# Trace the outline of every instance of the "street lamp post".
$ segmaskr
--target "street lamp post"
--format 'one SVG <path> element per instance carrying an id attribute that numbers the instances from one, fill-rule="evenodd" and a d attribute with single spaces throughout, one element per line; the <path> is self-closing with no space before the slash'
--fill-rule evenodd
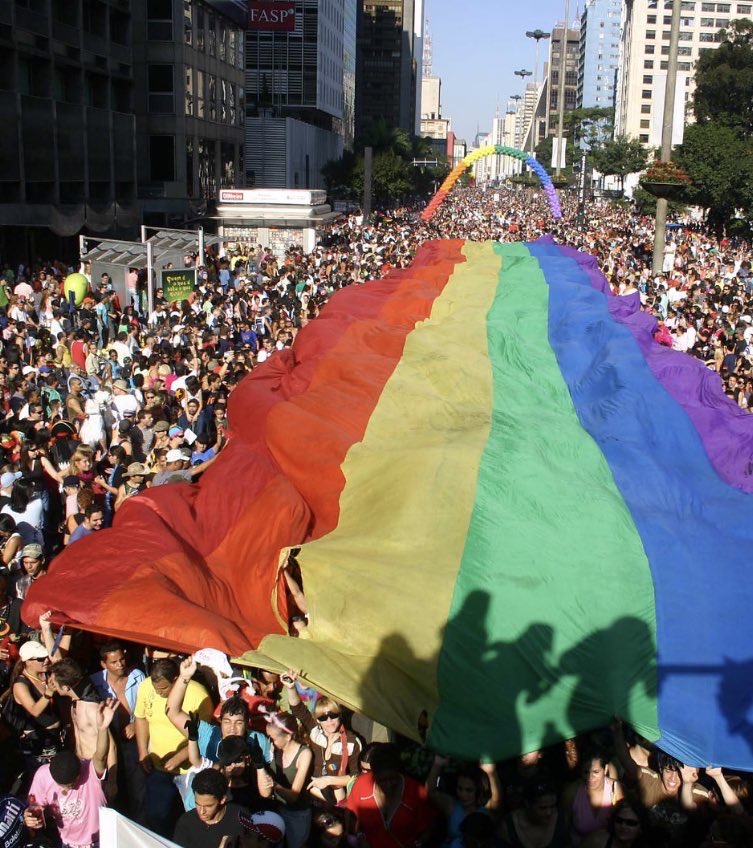
<path id="1" fill-rule="evenodd" d="M 523 85 L 523 125 L 524 127 L 525 115 L 525 106 L 526 84 L 525 80 L 527 76 L 532 76 L 532 72 L 525 69 L 521 69 L 514 72 L 515 75 L 521 77 Z M 523 143 L 521 145 L 522 149 L 525 149 L 524 139 L 520 139 Z M 531 132 L 533 129 L 533 120 L 531 122 Z M 533 113 L 531 118 L 533 119 Z"/>
<path id="2" fill-rule="evenodd" d="M 532 130 L 535 125 L 536 112 L 538 103 L 538 78 L 539 56 L 539 42 L 543 39 L 549 39 L 552 34 L 538 28 L 532 31 L 526 31 L 526 37 L 535 39 L 535 50 L 534 79 L 535 97 L 532 118 Z M 535 132 L 531 132 L 531 153 L 533 153 L 535 148 Z"/>
<path id="3" fill-rule="evenodd" d="M 667 161 L 671 160 L 674 116 L 678 62 L 678 54 L 680 21 L 682 5 L 680 0 L 673 0 L 667 72 L 664 103 L 661 148 L 661 161 Z M 663 269 L 663 257 L 666 239 L 666 228 L 667 198 L 657 198 L 652 266 L 653 274 L 660 274 Z"/>
<path id="4" fill-rule="evenodd" d="M 514 101 L 515 105 L 514 111 L 516 116 L 514 126 L 512 143 L 511 147 L 517 147 L 520 143 L 520 128 L 521 122 L 519 102 L 522 99 L 520 94 L 516 94 L 509 97 L 510 100 Z M 519 160 L 513 158 L 512 165 L 512 171 L 514 175 L 517 171 L 517 164 Z"/>
<path id="5" fill-rule="evenodd" d="M 563 155 L 563 140 L 565 97 L 566 65 L 569 26 L 569 13 L 570 5 L 569 0 L 565 0 L 565 16 L 561 40 L 560 49 L 559 84 L 558 95 L 558 118 L 557 141 L 558 139 L 555 173 L 556 177 L 559 177 L 561 173 L 561 163 L 563 159 L 567 160 Z"/>

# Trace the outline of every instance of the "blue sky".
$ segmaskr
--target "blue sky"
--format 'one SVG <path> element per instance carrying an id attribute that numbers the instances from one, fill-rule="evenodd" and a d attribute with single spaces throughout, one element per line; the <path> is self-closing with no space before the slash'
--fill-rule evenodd
<path id="1" fill-rule="evenodd" d="M 425 0 L 425 17 L 429 17 L 433 46 L 433 74 L 442 77 L 442 116 L 451 118 L 454 134 L 472 144 L 478 127 L 483 131 L 489 131 L 498 100 L 503 114 L 509 96 L 522 91 L 521 79 L 513 72 L 523 68 L 534 71 L 535 42 L 524 35 L 527 30 L 551 31 L 555 23 L 564 19 L 566 0 L 529 0 L 523 3 L 512 0 L 465 0 L 461 3 L 451 0 Z M 547 41 L 541 41 L 538 76 L 540 80 L 548 50 Z M 576 9 L 582 11 L 585 0 L 570 0 L 570 19 L 574 21 Z"/>

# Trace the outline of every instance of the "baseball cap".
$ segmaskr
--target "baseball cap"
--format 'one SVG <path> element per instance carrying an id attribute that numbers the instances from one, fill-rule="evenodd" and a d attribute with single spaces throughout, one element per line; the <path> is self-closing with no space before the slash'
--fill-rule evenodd
<path id="1" fill-rule="evenodd" d="M 240 761 L 249 754 L 249 749 L 247 741 L 243 736 L 235 735 L 231 735 L 221 740 L 218 749 L 218 757 L 217 764 L 223 767 L 231 765 Z"/>
<path id="2" fill-rule="evenodd" d="M 79 478 L 74 475 L 69 475 L 63 478 L 63 488 L 74 487 L 79 488 Z"/>
<path id="3" fill-rule="evenodd" d="M 36 543 L 32 543 L 26 545 L 21 551 L 21 559 L 26 558 L 41 559 L 43 555 L 43 550 L 41 545 Z"/>
<path id="4" fill-rule="evenodd" d="M 184 430 L 179 427 L 175 426 L 169 428 L 169 434 L 168 432 L 170 438 L 177 437 L 182 437 L 184 434 Z"/>
<path id="5" fill-rule="evenodd" d="M 275 844 L 282 842 L 285 836 L 285 822 L 279 814 L 272 811 L 265 810 L 254 813 L 243 812 L 239 813 L 239 820 L 242 826 L 247 830 L 255 833 L 270 843 Z"/>
<path id="6" fill-rule="evenodd" d="M 22 472 L 4 472 L 0 477 L 0 488 L 10 488 L 16 480 L 22 476 Z"/>
<path id="7" fill-rule="evenodd" d="M 182 451 L 178 449 L 172 449 L 167 452 L 166 457 L 166 462 L 169 463 L 181 461 L 185 461 L 185 457 Z"/>
<path id="8" fill-rule="evenodd" d="M 25 662 L 34 659 L 45 659 L 49 657 L 49 653 L 43 644 L 35 640 L 30 640 L 21 645 L 19 652 L 19 658 Z"/>
<path id="9" fill-rule="evenodd" d="M 23 367 L 22 372 L 22 376 L 26 376 L 30 374 L 35 374 L 37 373 L 37 369 L 29 365 L 27 365 Z"/>

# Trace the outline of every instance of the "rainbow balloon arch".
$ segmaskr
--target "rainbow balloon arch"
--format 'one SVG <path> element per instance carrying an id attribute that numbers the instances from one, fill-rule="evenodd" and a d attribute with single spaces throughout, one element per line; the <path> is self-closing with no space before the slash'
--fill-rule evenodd
<path id="1" fill-rule="evenodd" d="M 501 145 L 489 145 L 473 151 L 469 154 L 455 166 L 422 212 L 421 217 L 423 221 L 430 221 L 461 175 L 478 160 L 493 155 L 505 155 L 520 160 L 536 174 L 547 197 L 553 218 L 558 219 L 562 218 L 562 213 L 558 195 L 549 175 L 542 165 L 533 156 L 519 149 Z"/>

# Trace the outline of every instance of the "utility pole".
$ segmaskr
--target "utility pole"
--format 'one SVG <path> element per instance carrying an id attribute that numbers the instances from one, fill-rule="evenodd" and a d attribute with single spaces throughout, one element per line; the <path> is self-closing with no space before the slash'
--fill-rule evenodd
<path id="1" fill-rule="evenodd" d="M 559 177 L 561 173 L 561 163 L 564 158 L 563 153 L 563 142 L 564 120 L 566 65 L 569 26 L 569 18 L 570 0 L 565 0 L 565 16 L 560 48 L 559 86 L 558 93 L 558 123 L 557 138 L 558 142 L 555 173 L 555 177 Z"/>
<path id="2" fill-rule="evenodd" d="M 667 72 L 663 116 L 661 148 L 661 161 L 670 161 L 672 153 L 672 142 L 678 61 L 678 53 L 680 22 L 682 5 L 680 0 L 673 0 Z M 668 202 L 666 198 L 657 198 L 655 222 L 655 231 L 653 253 L 652 270 L 654 275 L 661 274 L 663 267 L 663 258 L 666 240 L 666 218 Z"/>
<path id="3" fill-rule="evenodd" d="M 373 161 L 372 157 L 373 151 L 371 145 L 364 148 L 364 177 L 363 200 L 363 226 L 368 225 L 371 212 L 372 194 L 372 165 Z"/>
<path id="4" fill-rule="evenodd" d="M 526 37 L 535 39 L 535 51 L 534 80 L 535 97 L 532 115 L 532 128 L 535 127 L 537 107 L 539 98 L 538 81 L 539 53 L 539 43 L 541 39 L 550 39 L 551 33 L 538 28 L 534 30 L 526 32 Z M 531 134 L 531 142 L 530 151 L 533 155 L 535 148 L 535 138 L 537 134 L 534 129 Z"/>
<path id="5" fill-rule="evenodd" d="M 526 94 L 526 84 L 525 80 L 527 76 L 531 76 L 532 72 L 525 69 L 515 70 L 514 75 L 521 77 L 523 85 L 523 130 L 525 127 L 525 118 Z M 521 140 L 521 148 L 525 150 L 525 139 L 524 136 Z M 531 132 L 533 132 L 533 111 L 531 117 Z"/>

